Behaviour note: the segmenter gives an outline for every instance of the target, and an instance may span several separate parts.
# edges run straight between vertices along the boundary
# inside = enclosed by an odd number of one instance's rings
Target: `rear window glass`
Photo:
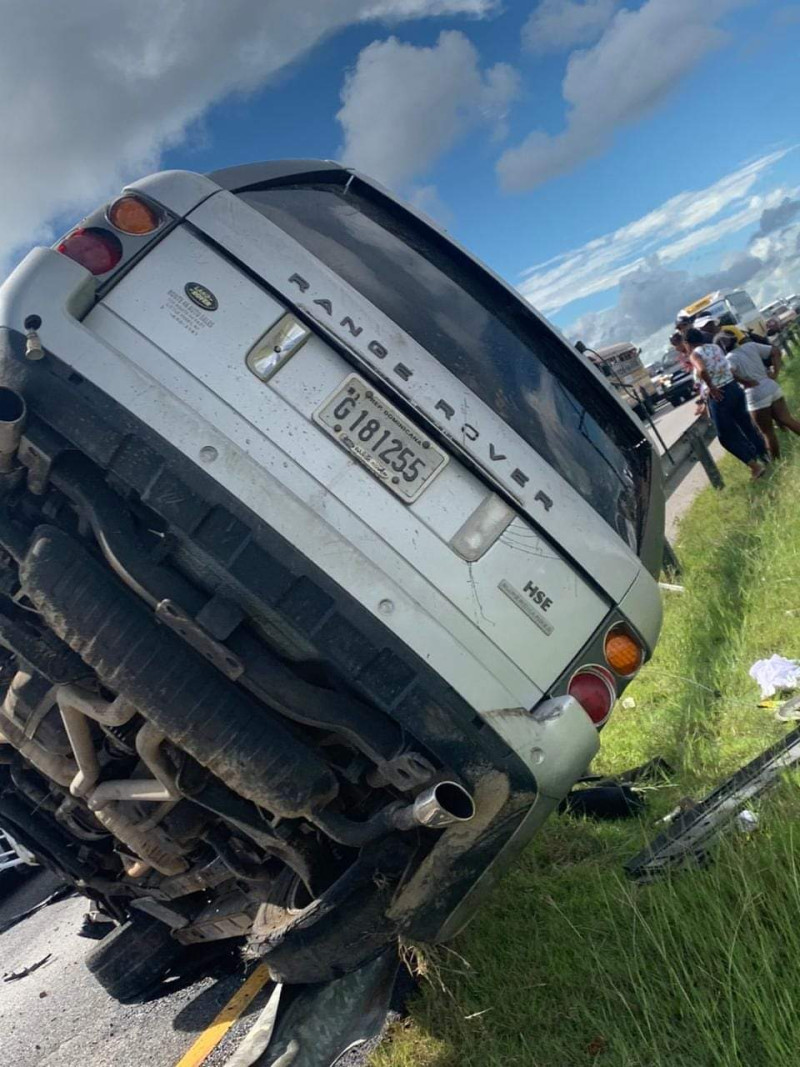
[[[478,269],[464,270],[449,245],[426,227],[340,185],[303,185],[244,190],[237,195],[295,238],[409,334],[485,402],[573,486],[633,548],[637,546],[649,469],[648,449],[640,447],[642,437],[574,354],[551,330],[526,315],[521,323],[519,302],[499,288]]]

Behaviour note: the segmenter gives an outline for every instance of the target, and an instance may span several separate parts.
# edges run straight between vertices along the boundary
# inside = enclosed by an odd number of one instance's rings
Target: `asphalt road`
[[[110,999],[84,968],[83,957],[96,943],[77,936],[87,905],[81,897],[70,897],[45,908],[0,935],[0,1063],[5,1067],[153,1067],[174,1067],[244,981],[245,968],[233,951],[210,959],[204,954],[188,957],[182,975],[165,983],[157,995],[143,1003],[123,1007]],[[0,923],[48,896],[58,884],[47,873],[38,873],[0,900]],[[264,1004],[269,992],[269,984],[255,999],[215,1052],[204,1062],[210,1067],[218,1067],[226,1062]],[[25,978],[9,981],[4,979],[50,956],[47,962]]]

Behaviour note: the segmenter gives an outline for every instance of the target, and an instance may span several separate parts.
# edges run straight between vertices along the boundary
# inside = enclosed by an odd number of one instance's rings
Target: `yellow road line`
[[[234,994],[207,1028],[199,1037],[174,1067],[199,1067],[222,1040],[233,1025],[260,991],[270,980],[269,968],[264,964],[260,964]]]

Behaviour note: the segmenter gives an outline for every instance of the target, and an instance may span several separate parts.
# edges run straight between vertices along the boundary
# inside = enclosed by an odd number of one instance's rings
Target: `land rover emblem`
[[[206,287],[199,283],[190,282],[185,285],[184,290],[190,300],[205,311],[216,311],[219,305],[216,298],[212,292]]]

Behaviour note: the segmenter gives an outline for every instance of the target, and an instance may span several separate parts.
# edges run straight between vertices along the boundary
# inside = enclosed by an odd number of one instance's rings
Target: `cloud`
[[[618,5],[618,0],[541,0],[522,29],[523,44],[528,51],[539,55],[562,51],[593,42],[609,23]]]
[[[555,136],[536,129],[518,145],[507,150],[498,160],[497,171],[502,187],[509,191],[527,190],[567,172],[587,160],[608,151],[618,128],[634,123],[659,106],[701,60],[727,41],[727,35],[715,25],[724,13],[749,0],[648,0],[637,10],[621,9],[593,48],[571,54],[562,86],[563,97],[568,108],[566,129]]]
[[[780,150],[748,162],[706,187],[677,194],[643,216],[615,230],[524,271],[520,291],[532,304],[545,313],[556,311],[574,301],[616,287],[625,275],[643,265],[655,252],[662,262],[674,262],[682,256],[715,242],[759,221],[764,210],[778,205],[785,192],[777,189],[767,197],[754,196],[755,186],[789,150]]]
[[[761,215],[759,228],[753,239],[764,236],[774,231],[782,229],[794,221],[800,212],[800,200],[785,196],[777,206],[765,208]]]
[[[416,210],[425,215],[441,228],[448,229],[452,224],[453,218],[452,213],[441,197],[435,185],[428,184],[412,188],[407,196],[408,201]]]
[[[85,0],[57,5],[45,0],[5,5],[0,43],[0,96],[7,102],[0,115],[3,166],[0,172],[0,266],[15,249],[38,238],[48,240],[48,220],[91,208],[128,180],[155,168],[164,149],[179,142],[207,109],[230,93],[253,91],[303,56],[328,35],[354,23],[376,18],[391,21],[441,14],[488,15],[498,8],[496,0],[269,0],[175,0],[167,5],[159,0]],[[254,154],[271,155],[267,124],[261,146],[254,145]]]
[[[570,337],[581,339],[593,348],[629,340],[641,345],[645,354],[654,358],[668,347],[669,329],[680,309],[706,293],[745,286],[765,270],[765,261],[751,254],[735,254],[718,271],[695,275],[685,270],[671,269],[654,256],[621,279],[617,306],[597,312],[590,312],[577,319],[566,331]]]
[[[360,53],[355,68],[347,75],[342,92],[342,107],[337,115],[345,134],[342,159],[390,186],[397,186],[425,172],[437,158],[473,126],[487,123],[497,136],[503,136],[506,111],[519,90],[519,77],[513,68],[502,62],[483,72],[476,49],[461,31],[443,31],[434,47],[416,47],[393,38],[373,42]]]

